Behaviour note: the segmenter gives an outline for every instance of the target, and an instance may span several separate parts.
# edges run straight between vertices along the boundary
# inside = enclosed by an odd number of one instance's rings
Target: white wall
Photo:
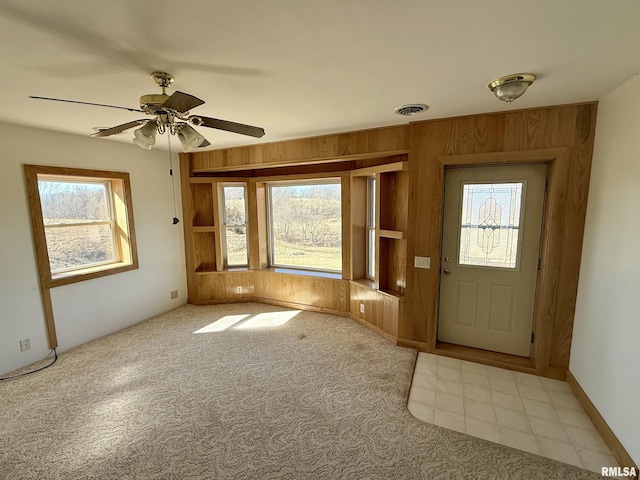
[[[591,180],[570,364],[570,370],[635,462],[640,464],[640,358],[638,346],[640,342],[640,76],[636,76],[602,98],[599,103]]]
[[[104,139],[85,137],[0,123],[0,375],[44,358],[49,352],[36,266],[22,163],[27,163],[130,172],[130,176],[140,269],[51,289],[52,300],[60,352],[174,308],[186,302],[186,283],[182,223],[172,226],[173,210],[167,151],[144,151],[135,146]],[[174,161],[177,199],[179,203],[179,167],[176,154]],[[19,339],[31,339],[31,351],[20,352]],[[179,298],[171,301],[169,292],[179,289]],[[180,203],[177,216],[182,219]]]

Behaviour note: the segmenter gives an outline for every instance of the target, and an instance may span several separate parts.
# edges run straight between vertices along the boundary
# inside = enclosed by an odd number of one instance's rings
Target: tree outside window
[[[269,188],[270,211],[271,265],[299,268],[340,272],[342,267],[341,185],[338,179],[320,182],[304,182],[281,184],[271,184]]]
[[[137,257],[129,177],[127,173],[43,166],[25,165],[25,170],[34,237],[39,268],[49,287],[60,285],[137,268]]]

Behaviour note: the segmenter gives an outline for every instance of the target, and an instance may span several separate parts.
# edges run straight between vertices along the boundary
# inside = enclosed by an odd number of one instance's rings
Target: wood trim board
[[[636,473],[640,470],[610,427],[584,391],[579,383],[570,370],[568,370],[566,380],[578,400],[593,423],[596,429],[603,439],[605,443],[609,448],[612,454],[622,467],[635,467]],[[633,477],[637,480],[638,476]]]

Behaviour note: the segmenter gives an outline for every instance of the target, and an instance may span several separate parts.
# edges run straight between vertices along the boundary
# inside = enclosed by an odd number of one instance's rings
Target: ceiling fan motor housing
[[[140,97],[140,108],[147,113],[155,115],[159,113],[164,113],[163,103],[169,98],[169,95],[162,93],[164,94],[152,94],[144,95]]]

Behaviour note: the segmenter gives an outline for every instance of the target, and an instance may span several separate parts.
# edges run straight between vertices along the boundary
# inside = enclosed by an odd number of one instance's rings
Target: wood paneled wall
[[[423,350],[559,378],[567,374],[595,126],[596,103],[587,103],[420,122],[401,126],[181,155],[183,196],[190,302],[207,303],[256,299],[284,304],[298,304],[351,316],[398,343]],[[437,343],[437,323],[444,175],[446,167],[540,162],[549,164],[549,186],[542,240],[542,257],[534,327],[535,338],[530,359]],[[363,274],[362,259],[353,255],[363,247],[352,240],[363,228],[363,214],[343,203],[345,249],[342,280],[282,274],[266,269],[266,255],[264,206],[264,175],[320,174],[319,164],[339,163],[341,171],[405,160],[408,152],[408,171],[376,176],[387,192],[396,192],[395,186],[409,185],[384,201],[388,204],[377,231],[388,263],[381,268],[391,296],[353,280]],[[213,181],[197,177],[237,174],[257,187],[249,196],[250,215],[259,225],[250,226],[250,247],[253,253],[247,272],[216,271],[205,254],[208,236],[219,248],[208,205],[215,205],[216,194],[197,184]],[[359,180],[340,174],[348,200],[363,199],[365,185]],[[431,257],[431,269],[414,269],[413,256]],[[207,264],[202,274],[192,269],[199,262]],[[243,285],[243,294],[234,291],[237,285]],[[365,303],[365,314],[359,312],[360,304]]]
[[[197,275],[197,296],[189,296],[189,302],[195,304],[225,303],[243,301],[262,301],[287,305],[295,308],[299,307],[308,308],[343,315],[348,315],[350,298],[349,291],[349,282],[341,279],[282,273],[271,270],[245,270],[241,271],[209,272]],[[242,287],[242,292],[238,294],[237,287]]]
[[[190,168],[192,172],[215,172],[295,165],[307,165],[311,164],[375,158],[378,153],[387,156],[396,152],[400,154],[406,153],[409,145],[409,130],[405,124],[397,127],[390,127],[278,142],[203,152],[192,155]]]
[[[588,188],[595,127],[596,103],[590,103],[432,121],[412,124],[409,163],[411,175],[409,206],[408,255],[410,259],[415,255],[431,257],[431,269],[415,269],[411,261],[407,261],[406,311],[404,320],[399,326],[399,337],[428,351],[438,351],[437,325],[443,204],[444,172],[446,167],[516,163],[546,162],[550,165],[549,186],[545,215],[541,257],[542,261],[534,325],[535,336],[531,362],[514,362],[510,356],[478,354],[485,362],[506,366],[516,363],[533,372],[563,378],[568,366]],[[473,357],[471,349],[458,349],[458,357]],[[443,345],[442,353],[456,355],[456,349]]]
[[[351,294],[350,305],[351,317],[357,320],[374,326],[379,333],[395,341],[397,339],[398,323],[398,319],[403,316],[404,302],[404,298],[374,290],[365,285],[352,281],[350,285]],[[364,312],[359,311],[362,304]]]

